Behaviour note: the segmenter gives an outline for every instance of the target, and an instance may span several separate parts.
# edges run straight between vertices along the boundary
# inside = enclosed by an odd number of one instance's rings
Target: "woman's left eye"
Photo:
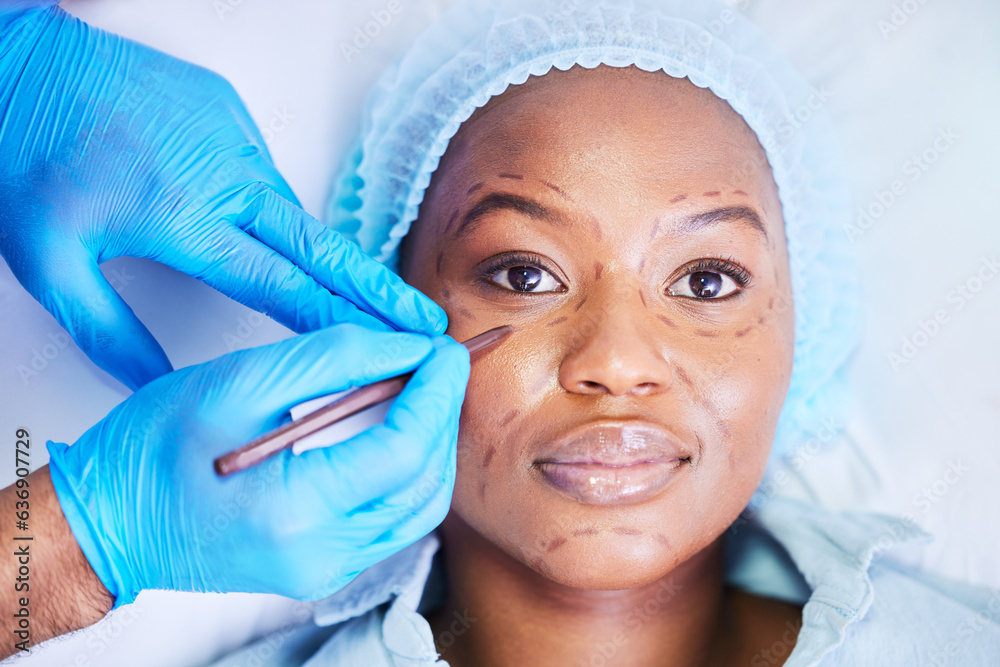
[[[712,271],[696,271],[687,274],[670,286],[667,291],[673,296],[689,297],[707,300],[723,298],[737,291],[740,287],[731,277],[723,273]]]
[[[513,291],[525,293],[550,292],[561,291],[562,285],[558,280],[547,271],[536,266],[527,265],[504,268],[488,276],[489,281],[499,286]]]

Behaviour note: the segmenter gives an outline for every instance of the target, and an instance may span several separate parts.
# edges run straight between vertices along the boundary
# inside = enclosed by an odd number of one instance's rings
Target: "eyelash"
[[[752,276],[746,268],[731,257],[727,258],[715,257],[708,257],[697,260],[687,266],[679,273],[677,279],[698,271],[712,271],[725,274],[732,278],[741,288],[745,288],[751,281]]]
[[[493,258],[478,269],[480,281],[488,286],[508,292],[513,291],[495,284],[490,278],[500,271],[519,266],[532,266],[548,271],[557,281],[559,280],[541,257],[533,253],[513,252],[505,252]],[[735,281],[741,288],[745,288],[750,284],[752,277],[749,271],[741,264],[730,257],[705,257],[697,260],[684,267],[668,284],[672,285],[685,276],[701,271],[711,271],[726,274]],[[702,299],[707,301],[727,299],[729,295],[718,299]],[[531,292],[515,292],[514,294],[531,295]],[[738,291],[729,296],[736,296]]]
[[[513,291],[496,284],[489,279],[497,273],[503,270],[519,266],[533,266],[544,270],[553,276],[556,281],[563,283],[556,276],[555,272],[549,268],[542,258],[532,253],[512,252],[505,252],[492,258],[489,262],[478,269],[481,281],[489,286],[510,293],[530,296],[534,293]],[[553,292],[542,292],[544,294]]]

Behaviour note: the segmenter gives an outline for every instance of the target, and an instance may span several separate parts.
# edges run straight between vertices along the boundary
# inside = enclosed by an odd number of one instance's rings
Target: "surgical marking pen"
[[[413,371],[385,379],[357,389],[332,403],[298,420],[287,423],[214,460],[214,469],[219,476],[226,476],[253,466],[284,449],[291,447],[297,441],[399,394],[413,375]],[[506,325],[487,331],[468,340],[463,343],[471,354],[485,350],[500,342],[513,332],[513,327]]]

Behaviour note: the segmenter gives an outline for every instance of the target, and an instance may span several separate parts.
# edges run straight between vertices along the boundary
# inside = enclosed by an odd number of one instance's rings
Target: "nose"
[[[644,305],[630,303],[631,299],[614,299],[614,303],[594,304],[591,309],[582,310],[566,324],[576,327],[559,371],[559,383],[568,392],[580,394],[632,395],[637,396],[658,394],[668,389],[673,382],[673,371],[666,353],[666,346],[652,334],[658,329],[650,322],[656,320]]]

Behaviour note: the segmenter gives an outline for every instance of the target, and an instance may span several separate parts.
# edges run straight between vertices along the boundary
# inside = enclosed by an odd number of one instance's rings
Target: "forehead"
[[[662,186],[672,190],[715,181],[765,188],[773,183],[766,157],[754,133],[730,106],[710,91],[664,73],[602,66],[594,69],[575,67],[564,72],[557,70],[510,88],[474,113],[452,140],[438,172],[457,166],[465,174],[516,167],[580,180],[586,171],[598,179],[616,178],[616,183],[645,188]]]

